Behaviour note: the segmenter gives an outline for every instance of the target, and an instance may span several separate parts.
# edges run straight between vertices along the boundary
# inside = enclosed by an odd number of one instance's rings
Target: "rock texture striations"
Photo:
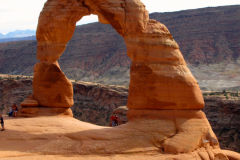
[[[204,105],[204,101],[198,83],[192,75],[185,62],[177,44],[168,30],[162,23],[149,19],[148,11],[140,0],[100,0],[55,0],[57,1],[48,0],[45,4],[40,16],[37,31],[38,48],[37,58],[41,61],[34,66],[33,91],[33,99],[37,101],[42,107],[69,107],[73,104],[72,96],[73,94],[70,82],[63,74],[57,62],[74,32],[76,22],[86,15],[93,14],[98,14],[100,22],[111,24],[114,29],[124,38],[127,48],[127,53],[133,62],[130,71],[130,81],[128,102],[127,106],[129,109],[128,113],[129,123],[115,128],[103,128],[96,126],[86,127],[79,132],[67,133],[65,136],[71,139],[81,141],[81,145],[76,149],[79,149],[78,154],[100,154],[126,153],[146,151],[162,151],[173,154],[194,152],[190,157],[184,159],[192,159],[196,157],[203,159],[228,159],[226,154],[220,150],[218,141],[204,113],[200,110]]]

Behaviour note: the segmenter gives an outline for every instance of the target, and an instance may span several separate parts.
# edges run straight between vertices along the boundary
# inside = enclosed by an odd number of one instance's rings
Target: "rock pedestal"
[[[48,116],[64,116],[73,117],[72,110],[70,108],[66,107],[47,107],[45,106],[43,107],[39,105],[38,101],[37,101],[33,99],[33,95],[30,95],[29,97],[19,104],[21,105],[21,106],[19,110],[18,115],[20,117],[31,117]]]
[[[49,116],[60,116],[73,117],[73,114],[71,109],[69,108],[63,107],[65,108],[51,107],[40,107],[42,106],[34,107],[25,107],[21,106],[20,110],[19,108],[18,116],[21,117],[32,117]]]

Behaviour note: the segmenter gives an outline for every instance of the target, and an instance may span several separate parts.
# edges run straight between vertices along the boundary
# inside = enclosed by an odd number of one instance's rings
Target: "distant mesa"
[[[1,33],[0,34],[0,43],[7,42],[15,41],[28,40],[36,40],[36,32],[35,30],[31,30],[27,29],[29,30],[18,30],[11,32],[10,32],[5,35]]]

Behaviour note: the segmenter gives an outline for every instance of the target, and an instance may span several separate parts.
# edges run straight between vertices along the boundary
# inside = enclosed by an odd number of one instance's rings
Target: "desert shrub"
[[[78,82],[78,80],[75,80],[75,82]]]
[[[10,81],[14,80],[14,78],[10,76],[10,77],[7,78],[8,81]]]
[[[212,92],[208,95],[216,95],[214,94],[216,93]]]
[[[229,99],[228,95],[226,95],[226,99]]]
[[[239,94],[237,90],[236,96],[239,97]]]
[[[227,96],[227,93],[225,93],[224,96]]]
[[[235,97],[236,96],[235,93],[232,93],[229,95]]]
[[[20,78],[18,75],[16,79],[19,80]]]
[[[3,80],[3,77],[0,76],[0,80]]]
[[[203,93],[203,96],[207,96],[208,94],[207,93]]]
[[[216,93],[216,95],[221,95],[221,93]]]
[[[23,102],[24,100],[24,98],[22,98],[18,101]]]
[[[224,88],[223,93],[226,93],[226,90]]]

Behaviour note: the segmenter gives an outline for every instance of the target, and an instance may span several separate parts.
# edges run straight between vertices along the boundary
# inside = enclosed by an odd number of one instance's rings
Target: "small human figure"
[[[2,128],[1,132],[2,131],[4,131],[5,130],[4,125],[4,121],[2,115],[0,115],[0,121]]]
[[[12,106],[10,109],[10,113],[9,111],[8,114],[9,117],[12,116],[13,112]]]
[[[119,119],[117,115],[115,115],[115,126],[116,126],[120,125],[118,123]]]
[[[112,114],[111,119],[112,127],[115,127],[116,125],[115,116],[116,115]]]
[[[17,115],[18,109],[16,104],[14,104],[12,108],[13,112],[12,118],[13,117],[17,117]]]

